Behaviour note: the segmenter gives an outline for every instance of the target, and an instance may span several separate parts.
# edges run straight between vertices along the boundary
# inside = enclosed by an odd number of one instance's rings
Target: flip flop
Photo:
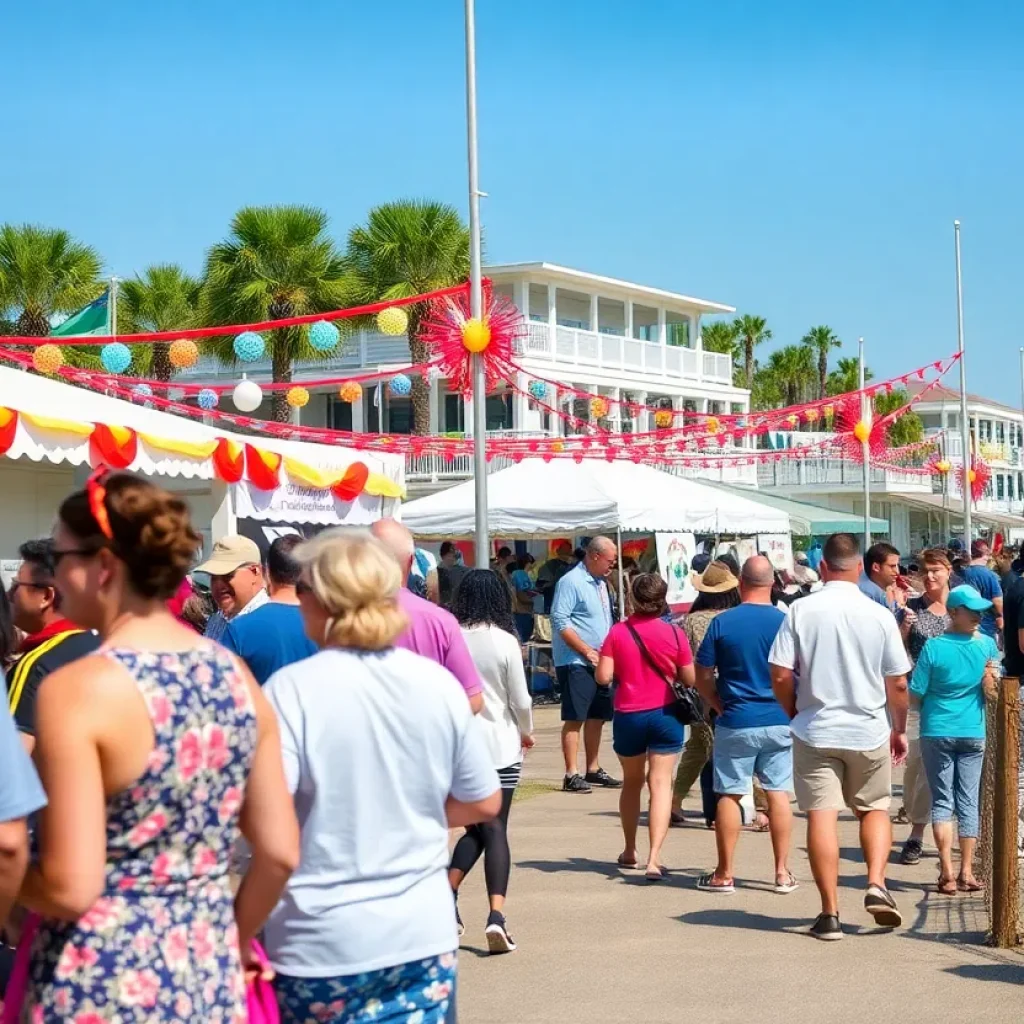
[[[956,881],[952,879],[948,879],[944,880],[940,879],[937,883],[936,891],[941,895],[950,896],[955,896],[958,890],[958,886]]]
[[[770,831],[770,822],[767,814],[762,811],[757,811],[754,821],[749,828],[752,832],[765,833]]]
[[[785,895],[795,891],[799,886],[791,871],[787,876],[786,880],[782,882],[776,881],[774,888],[775,894]]]
[[[637,870],[640,866],[638,860],[629,861],[625,860],[621,854],[617,859],[617,864],[620,868]]]
[[[985,888],[984,884],[976,880],[969,882],[965,882],[958,878],[956,882],[956,887],[959,891],[969,893],[975,893],[984,892]]]
[[[664,878],[664,869],[660,867],[655,868],[647,868],[645,872],[645,877],[648,882],[661,882]]]

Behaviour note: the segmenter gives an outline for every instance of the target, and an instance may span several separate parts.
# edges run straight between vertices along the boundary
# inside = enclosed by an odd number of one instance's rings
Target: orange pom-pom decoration
[[[191,339],[178,339],[171,343],[168,353],[169,360],[172,366],[177,369],[185,369],[193,367],[199,360],[199,351],[197,345]]]
[[[864,421],[860,421],[855,426],[853,432],[857,441],[863,444],[869,440],[871,432],[871,425]]]
[[[720,423],[717,417],[711,416],[706,420],[706,427],[709,433],[714,434],[718,434],[720,427]]]
[[[51,343],[46,343],[33,350],[33,366],[41,374],[54,374],[62,367],[64,360],[62,349],[58,345]]]
[[[593,397],[590,403],[590,410],[593,417],[599,419],[607,416],[609,407],[607,401],[601,397]]]
[[[673,415],[671,411],[667,410],[660,410],[655,413],[655,423],[658,428],[666,428],[671,426],[673,422]]]
[[[491,339],[491,332],[490,327],[486,321],[474,318],[470,318],[465,321],[462,327],[462,341],[466,350],[472,353],[481,353],[489,346]]]
[[[339,396],[344,402],[351,403],[358,401],[362,395],[362,389],[360,385],[354,382],[347,382],[340,387]]]

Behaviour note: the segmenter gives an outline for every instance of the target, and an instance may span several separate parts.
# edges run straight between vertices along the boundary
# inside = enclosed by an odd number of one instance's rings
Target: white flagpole
[[[954,220],[957,305],[957,316],[960,388],[961,393],[960,408],[963,469],[962,479],[964,534],[964,545],[969,555],[970,546],[972,541],[972,509],[971,488],[968,476],[971,466],[971,450],[966,377],[961,265],[960,234],[960,221]]]
[[[119,279],[115,276],[110,277],[108,304],[108,336],[114,336],[117,332],[117,295],[118,291],[117,287]]]

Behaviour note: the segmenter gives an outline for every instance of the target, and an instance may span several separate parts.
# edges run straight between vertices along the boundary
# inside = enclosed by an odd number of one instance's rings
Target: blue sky
[[[862,334],[876,374],[896,374],[956,350],[952,220],[962,219],[969,388],[1016,405],[1020,400],[1017,350],[1023,343],[1016,306],[1024,274],[1021,103],[1024,92],[1024,4],[864,0],[860,3],[618,0],[478,0],[479,92],[486,256],[491,261],[547,260],[718,300],[767,317],[778,344],[795,341],[813,324],[831,324],[853,355]],[[100,249],[110,273],[127,276],[152,262],[174,260],[198,271],[206,247],[224,234],[233,211],[246,203],[311,203],[327,208],[339,238],[376,203],[403,196],[430,196],[466,206],[462,6],[457,0],[391,2],[224,0],[144,4],[122,0],[36,0],[5,12],[5,57],[5,156],[0,162],[0,219],[64,226]]]

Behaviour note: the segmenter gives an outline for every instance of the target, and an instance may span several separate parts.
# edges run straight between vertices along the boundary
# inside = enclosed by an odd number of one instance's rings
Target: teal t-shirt
[[[993,638],[979,632],[972,635],[949,633],[927,640],[915,667],[909,690],[921,700],[921,737],[985,738],[983,678],[987,662],[1000,656]]]

